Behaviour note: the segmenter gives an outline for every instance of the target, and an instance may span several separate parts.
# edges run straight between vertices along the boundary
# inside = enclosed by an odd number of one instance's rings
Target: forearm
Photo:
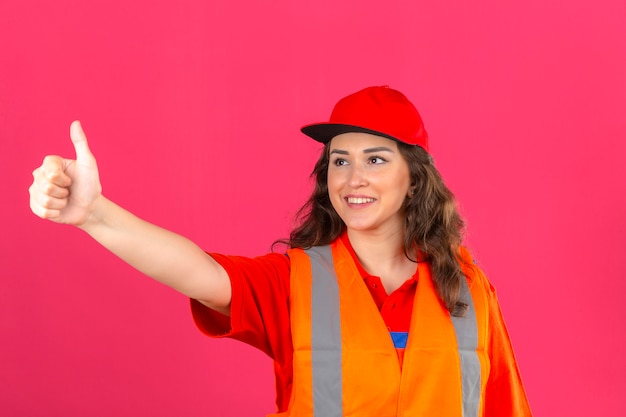
[[[96,209],[88,220],[79,227],[110,251],[141,272],[162,283],[169,286],[191,298],[195,298],[212,307],[222,311],[229,305],[231,293],[230,282],[223,268],[200,248],[191,241],[177,234],[156,226],[141,219],[107,199],[101,196]]]

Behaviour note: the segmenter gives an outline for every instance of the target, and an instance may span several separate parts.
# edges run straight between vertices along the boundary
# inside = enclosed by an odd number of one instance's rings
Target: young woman
[[[255,258],[207,254],[189,240],[139,219],[102,196],[96,163],[78,121],[71,125],[71,137],[77,153],[76,161],[49,155],[35,172],[30,190],[32,211],[42,218],[78,226],[118,256],[142,272],[190,297],[193,315],[198,327],[209,336],[235,338],[263,350],[274,360],[277,392],[277,416],[531,416],[495,291],[461,243],[463,222],[457,211],[453,195],[444,184],[428,153],[428,138],[418,111],[402,93],[385,86],[365,88],[338,101],[328,122],[304,126],[303,133],[326,145],[312,173],[316,182],[311,197],[299,213],[300,224],[290,235],[287,254],[273,253]]]

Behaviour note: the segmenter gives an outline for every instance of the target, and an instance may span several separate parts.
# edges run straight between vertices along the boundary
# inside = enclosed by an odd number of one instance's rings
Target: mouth
[[[358,205],[361,204],[368,204],[374,202],[375,200],[374,198],[360,197],[346,197],[346,201],[350,204]]]

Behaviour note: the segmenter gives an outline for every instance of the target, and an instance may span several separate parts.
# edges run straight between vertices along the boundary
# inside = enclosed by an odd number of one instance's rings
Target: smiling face
[[[399,151],[396,141],[365,133],[346,133],[334,137],[330,144],[328,172],[328,192],[332,205],[345,224],[349,231],[361,231],[389,233],[399,233],[403,231],[405,219],[404,210],[404,202],[411,188],[408,164]]]

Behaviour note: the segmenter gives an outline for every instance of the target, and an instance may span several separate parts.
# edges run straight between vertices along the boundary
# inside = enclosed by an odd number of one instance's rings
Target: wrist
[[[107,209],[107,205],[109,202],[101,193],[93,202],[87,212],[88,213],[84,221],[76,225],[79,228],[87,232],[88,233],[95,228],[103,224],[105,221]]]

